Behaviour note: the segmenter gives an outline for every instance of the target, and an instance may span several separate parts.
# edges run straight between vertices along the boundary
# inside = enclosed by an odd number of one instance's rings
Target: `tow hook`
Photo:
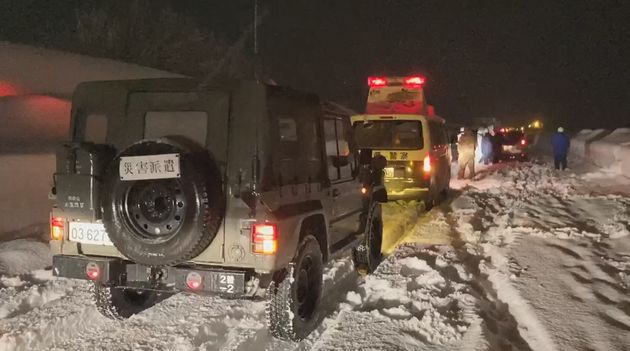
[[[148,274],[147,279],[152,287],[156,287],[160,284],[162,280],[167,278],[167,270],[165,269],[155,267],[151,267],[146,269]]]

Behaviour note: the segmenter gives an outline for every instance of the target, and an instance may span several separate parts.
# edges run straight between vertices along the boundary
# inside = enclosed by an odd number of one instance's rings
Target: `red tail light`
[[[269,254],[275,254],[277,250],[277,226],[273,224],[256,224],[252,226],[252,249],[254,253]]]
[[[387,86],[387,79],[384,77],[368,77],[368,85],[370,88],[379,87],[383,87]]]
[[[520,144],[524,146],[525,146],[527,142],[526,139],[521,139]]]
[[[100,268],[96,263],[92,262],[91,262],[87,264],[86,269],[86,273],[87,277],[91,280],[98,280],[100,276],[101,272],[100,273]]]
[[[432,168],[430,155],[426,155],[423,161],[423,171],[426,173],[431,172],[431,170]]]
[[[404,79],[404,85],[408,87],[417,88],[421,87],[425,84],[426,80],[425,77],[418,75],[414,75],[416,76],[411,76]]]
[[[64,235],[64,233],[65,219],[61,217],[51,217],[51,233],[50,231],[51,240],[62,240]]]
[[[190,272],[186,277],[186,283],[189,288],[193,290],[199,289],[202,285],[203,284],[203,280],[201,275],[195,272]]]
[[[431,176],[430,175],[432,168],[431,159],[430,155],[426,155],[423,161],[423,164],[424,178],[427,179]]]

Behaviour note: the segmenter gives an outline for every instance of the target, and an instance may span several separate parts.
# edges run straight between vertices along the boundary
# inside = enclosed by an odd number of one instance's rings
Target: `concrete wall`
[[[55,154],[33,154],[29,155],[4,154],[0,156],[0,235],[10,232],[17,231],[35,225],[49,223],[49,214],[52,204],[48,198],[48,194],[52,185],[52,174],[55,168]]]

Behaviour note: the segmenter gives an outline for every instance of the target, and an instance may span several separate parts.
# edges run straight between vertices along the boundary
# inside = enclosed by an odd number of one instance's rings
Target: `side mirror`
[[[340,168],[349,165],[349,157],[347,156],[330,156],[331,158],[332,163],[335,167]]]

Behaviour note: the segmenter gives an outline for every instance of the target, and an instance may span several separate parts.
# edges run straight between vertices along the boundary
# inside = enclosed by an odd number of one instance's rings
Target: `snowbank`
[[[612,167],[621,163],[621,155],[624,145],[630,145],[630,128],[621,128],[615,130],[611,133],[603,138],[592,142],[589,148],[589,159],[597,165],[601,167]]]
[[[182,77],[175,74],[154,69],[107,59],[84,56],[60,51],[4,42],[0,42],[0,85],[11,88],[15,95],[38,93],[69,97],[78,83],[93,80],[131,79],[174,77]]]
[[[620,162],[621,173],[627,177],[630,178],[630,142],[629,142],[622,145],[618,152],[618,155]]]
[[[589,147],[591,143],[600,139],[603,138],[611,132],[609,130],[601,129],[592,130],[590,129],[586,129],[581,131],[577,134],[571,139],[571,145],[570,149],[571,155],[577,156],[582,158],[589,156]]]
[[[10,154],[0,155],[0,241],[7,232],[15,231],[36,224],[47,223],[52,204],[48,199],[48,194],[52,185],[52,176],[55,166],[55,154],[14,155]]]
[[[24,274],[36,270],[45,268],[52,264],[52,256],[48,244],[29,239],[19,239],[14,241],[4,242],[0,242],[0,276],[5,275],[15,275]]]

